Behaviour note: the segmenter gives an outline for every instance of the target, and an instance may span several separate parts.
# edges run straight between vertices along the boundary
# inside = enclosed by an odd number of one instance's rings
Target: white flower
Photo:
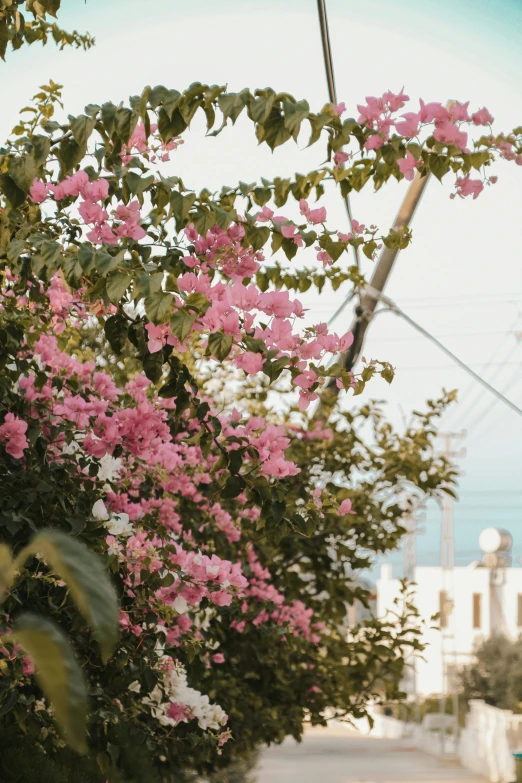
[[[128,690],[132,692],[139,693],[141,690],[141,684],[136,680],[135,680],[128,686]]]
[[[94,503],[92,510],[92,514],[93,518],[100,520],[106,520],[109,516],[107,510],[103,501],[100,499]]]
[[[62,449],[62,453],[68,455],[72,455],[76,453],[80,450],[80,447],[78,443],[74,440],[73,439],[70,443],[65,445]]]
[[[179,614],[183,614],[187,612],[188,606],[187,601],[179,594],[173,602],[173,607]]]
[[[105,525],[110,535],[119,536],[130,536],[134,534],[134,528],[130,521],[128,514],[122,513],[117,515],[113,514]]]
[[[121,458],[113,458],[110,454],[106,454],[99,460],[100,466],[98,473],[98,478],[102,481],[106,481],[111,482],[118,478],[119,471],[121,468]]]

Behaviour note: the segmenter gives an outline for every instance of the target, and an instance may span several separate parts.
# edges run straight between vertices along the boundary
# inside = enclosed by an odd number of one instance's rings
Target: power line
[[[333,105],[337,105],[337,97],[334,72],[333,61],[325,0],[317,0],[318,12],[326,77],[330,101]],[[344,198],[350,232],[353,232],[352,223],[352,217],[350,201],[347,193]],[[356,266],[360,267],[358,248],[352,245],[352,248]]]
[[[412,326],[441,349],[447,355],[458,365],[472,376],[488,390],[515,412],[522,417],[522,410],[486,381],[429,332],[411,318],[390,299],[371,286],[366,285],[366,295],[380,301],[388,307],[390,311],[401,317]]]
[[[444,337],[472,337],[485,336],[502,335],[506,336],[514,333],[512,331],[489,331],[478,332],[450,332],[434,335],[439,338]],[[396,342],[418,340],[422,339],[422,335],[408,335],[410,336],[394,337],[376,337],[375,340],[379,342]]]
[[[439,370],[453,368],[454,364],[447,364],[445,365],[410,365],[405,367],[398,365],[397,367],[400,372],[406,371],[427,370]],[[502,367],[511,366],[522,367],[522,362],[518,361],[519,362],[492,362],[487,365],[487,367]],[[474,367],[483,368],[485,364],[481,363],[470,363],[465,366],[468,368]],[[459,426],[461,423],[459,420]]]
[[[509,380],[505,387],[502,389],[502,393],[506,393],[513,385],[521,380],[520,374],[517,372],[511,375]],[[485,418],[496,404],[497,400],[494,400],[486,410],[482,413],[480,417],[476,418],[469,427],[470,429],[476,425],[480,420]],[[472,439],[475,440],[482,437],[494,427],[496,418],[486,429],[478,433],[472,433]]]
[[[459,492],[459,496],[462,495],[486,496],[502,494],[503,495],[522,495],[522,490],[511,490],[499,489],[497,490],[463,490]]]

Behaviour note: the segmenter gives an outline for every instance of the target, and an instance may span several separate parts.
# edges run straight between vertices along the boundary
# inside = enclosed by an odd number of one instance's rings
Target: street
[[[471,772],[452,762],[444,761],[416,750],[408,740],[375,739],[360,735],[342,728],[315,729],[307,733],[301,745],[289,739],[282,746],[269,748],[263,755],[258,772],[257,783],[334,783],[484,783],[484,778],[478,778]]]

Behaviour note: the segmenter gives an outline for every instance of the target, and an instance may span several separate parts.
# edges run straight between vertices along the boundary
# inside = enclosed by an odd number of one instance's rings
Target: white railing
[[[466,727],[461,734],[459,755],[464,766],[487,777],[491,783],[511,783],[516,779],[513,751],[522,749],[522,715],[514,715],[511,711],[499,709],[486,704],[483,700],[470,700],[469,705],[469,713],[466,720]]]

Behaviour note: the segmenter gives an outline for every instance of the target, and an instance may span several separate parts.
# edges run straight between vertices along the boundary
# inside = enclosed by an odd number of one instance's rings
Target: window
[[[482,594],[478,593],[473,593],[473,629],[481,629],[481,604]]]
[[[517,599],[518,597],[517,612],[517,625],[519,628],[522,627],[522,594],[520,593],[519,593]]]
[[[446,628],[448,624],[448,597],[447,592],[443,590],[439,592],[439,604],[440,626],[442,628]]]

